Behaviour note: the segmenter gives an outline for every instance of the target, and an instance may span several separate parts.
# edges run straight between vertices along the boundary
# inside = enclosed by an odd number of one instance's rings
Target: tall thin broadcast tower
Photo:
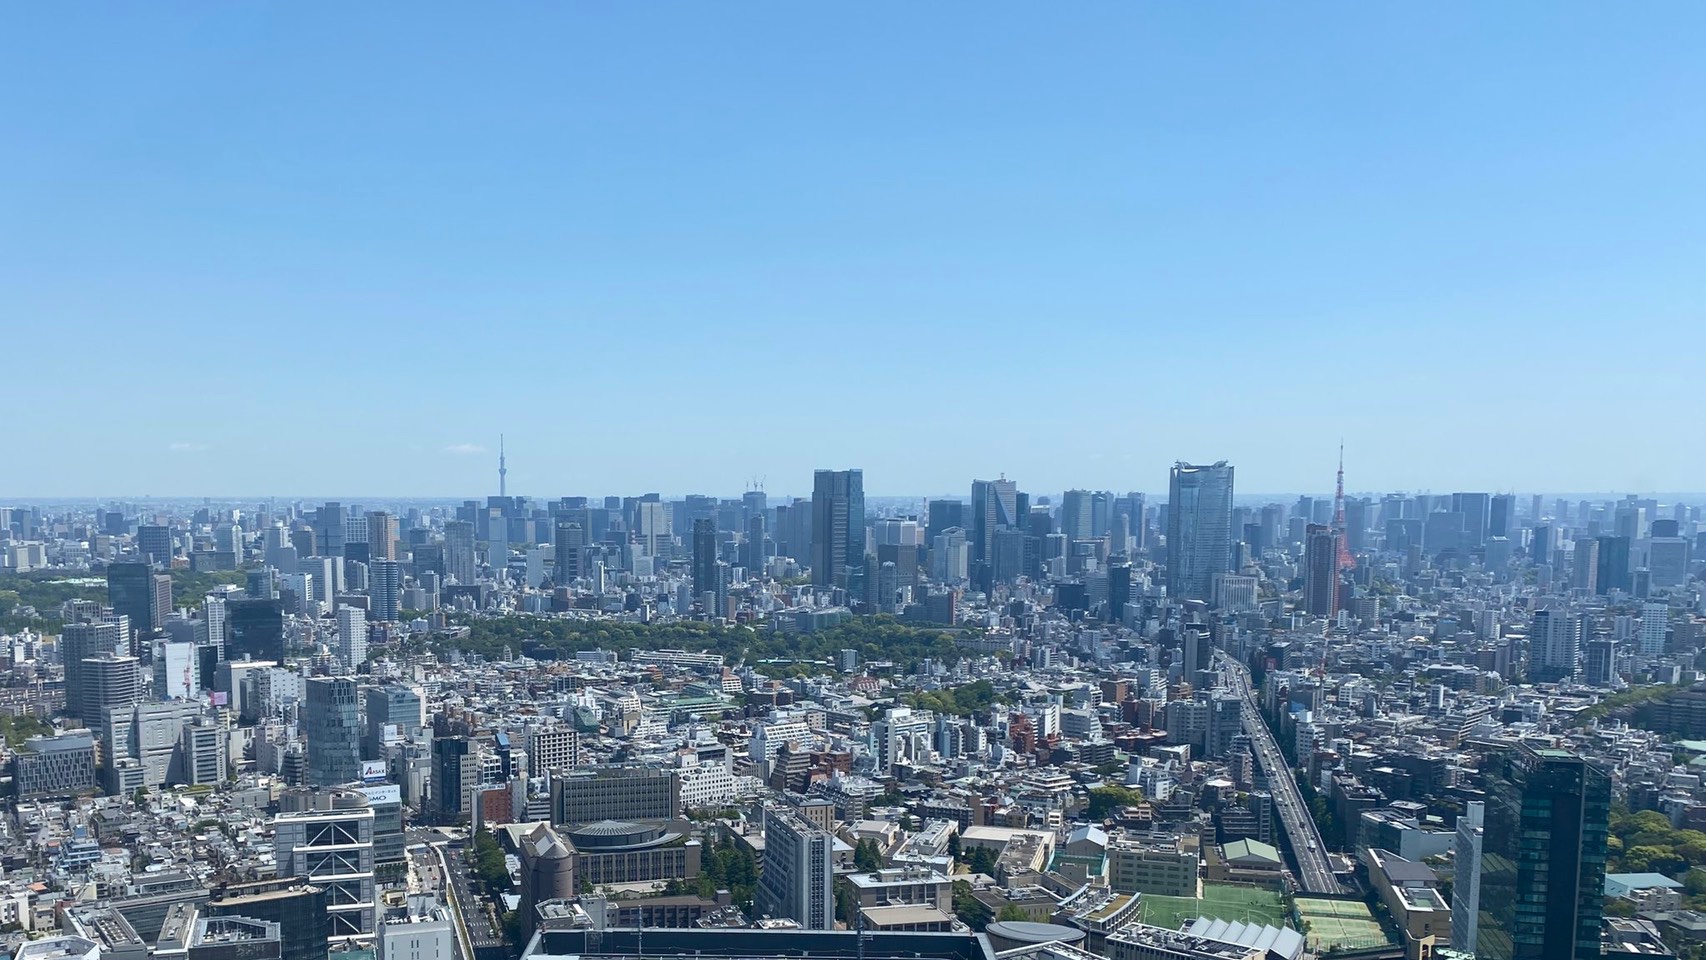
[[[504,436],[500,432],[500,452],[499,465],[500,487],[500,497],[507,497],[506,485],[507,469],[505,460],[504,445]]]
[[[1341,572],[1352,568],[1355,564],[1354,558],[1348,548],[1346,533],[1347,528],[1344,505],[1343,443],[1341,442],[1339,453],[1339,462],[1337,474],[1334,515],[1332,525],[1337,545],[1337,554],[1336,569]]]

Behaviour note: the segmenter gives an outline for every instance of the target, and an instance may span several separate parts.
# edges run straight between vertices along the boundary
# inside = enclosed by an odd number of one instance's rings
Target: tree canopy
[[[832,661],[843,648],[857,651],[862,661],[885,659],[909,670],[928,657],[951,662],[965,655],[954,644],[955,631],[907,626],[888,616],[853,617],[837,625],[811,633],[793,634],[680,620],[651,623],[626,622],[604,619],[571,619],[528,615],[492,616],[464,615],[453,619],[468,628],[468,637],[442,640],[439,644],[488,657],[500,656],[504,648],[539,659],[565,658],[583,650],[604,649],[611,651],[677,649],[714,652],[734,663],[756,664],[763,661],[802,661],[814,664]]]

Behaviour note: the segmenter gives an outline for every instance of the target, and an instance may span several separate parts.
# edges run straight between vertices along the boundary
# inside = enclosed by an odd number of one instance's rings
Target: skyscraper
[[[284,627],[281,601],[275,598],[265,599],[235,599],[226,601],[226,659],[231,661],[248,660],[278,661],[284,658]]]
[[[756,899],[759,913],[770,917],[792,919],[806,930],[829,930],[834,928],[835,901],[832,888],[834,836],[789,811],[767,807],[764,818],[765,848]]]
[[[116,613],[128,617],[133,640],[137,637],[150,636],[162,628],[166,615],[172,610],[171,577],[165,574],[156,574],[147,562],[117,562],[107,567],[108,603]]]
[[[1647,601],[1642,606],[1639,640],[1639,652],[1644,656],[1658,656],[1664,653],[1669,625],[1669,612],[1668,603],[1661,601]]]
[[[411,737],[423,728],[422,696],[417,690],[400,683],[389,683],[381,687],[367,688],[364,698],[366,725],[362,747],[364,759],[378,759],[384,757],[383,746],[393,738],[401,739]]]
[[[358,607],[346,605],[339,608],[337,613],[338,635],[338,655],[347,670],[354,673],[367,660],[368,628],[365,611]]]
[[[1603,595],[1616,591],[1629,592],[1631,588],[1630,567],[1630,548],[1631,540],[1627,535],[1598,536],[1597,571],[1594,586],[1595,593]]]
[[[1586,960],[1601,957],[1600,935],[1611,789],[1607,775],[1575,754],[1559,750],[1538,750],[1522,747],[1492,756],[1482,771],[1486,802],[1475,941],[1476,956],[1493,960]]]
[[[1489,534],[1489,517],[1491,510],[1491,496],[1486,493],[1454,493],[1451,497],[1451,512],[1464,514],[1464,541],[1463,546],[1466,550],[1478,547],[1484,542]]]
[[[1572,587],[1578,590],[1591,591],[1595,589],[1598,581],[1599,544],[1597,540],[1584,537],[1577,537],[1574,542],[1572,569]]]
[[[74,622],[65,624],[61,632],[59,647],[64,668],[64,680],[67,712],[89,724],[98,724],[102,717],[86,705],[84,679],[84,661],[90,657],[120,655],[130,650],[129,626],[125,618],[117,617],[110,620],[95,622]]]
[[[1514,494],[1502,494],[1491,497],[1487,533],[1487,537],[1511,537],[1516,529],[1516,498]]]
[[[556,526],[553,546],[555,553],[552,581],[555,586],[567,586],[581,576],[581,560],[585,545],[585,532],[580,524],[570,521],[559,521]]]
[[[701,518],[693,520],[692,535],[692,553],[691,557],[693,588],[696,597],[716,590],[718,581],[716,567],[718,557],[716,520],[709,518]]]
[[[444,526],[445,538],[444,552],[445,574],[460,585],[470,585],[476,581],[475,542],[475,528],[472,522],[462,520],[446,521]]]
[[[1584,621],[1566,611],[1557,609],[1543,609],[1535,612],[1531,622],[1530,645],[1533,679],[1542,682],[1554,682],[1577,676],[1580,670],[1583,650],[1582,635]]]
[[[1311,616],[1331,617],[1338,611],[1340,535],[1329,525],[1309,524],[1306,531],[1304,611]]]
[[[1070,541],[1090,539],[1093,535],[1092,496],[1089,490],[1076,489],[1065,491],[1062,498],[1060,513],[1060,530]]]
[[[326,502],[317,510],[314,531],[314,542],[317,555],[325,557],[343,557],[345,541],[345,513],[342,504],[338,502]]]
[[[811,573],[813,585],[828,587],[849,587],[849,578],[862,580],[865,548],[865,514],[862,469],[841,470],[817,470],[814,475]]]
[[[1212,599],[1214,575],[1230,571],[1232,546],[1231,517],[1235,469],[1223,460],[1211,465],[1195,465],[1179,462],[1171,470],[1167,525],[1167,586],[1169,596],[1179,600],[1193,599],[1207,602]]]
[[[356,681],[348,677],[311,677],[304,681],[305,696],[301,720],[306,742],[307,758],[306,768],[308,784],[312,786],[332,786],[355,782],[361,778],[361,720],[358,708]]]
[[[366,515],[367,525],[366,539],[369,546],[369,555],[371,559],[397,560],[396,545],[399,533],[399,524],[396,516],[384,511],[371,511]]]
[[[1483,847],[1485,802],[1469,800],[1458,820],[1455,841],[1451,929],[1451,943],[1454,949],[1473,955],[1477,947]]]
[[[110,708],[131,706],[141,701],[141,680],[139,662],[136,657],[108,654],[87,657],[82,661],[81,694],[79,716],[103,719]]]
[[[136,538],[137,550],[143,562],[156,565],[169,566],[174,553],[170,528],[165,525],[138,525]]]
[[[1020,522],[1016,482],[1002,478],[993,481],[974,480],[971,495],[972,526],[970,532],[971,563],[987,564],[993,561],[995,533],[1000,530],[1017,527]]]
[[[401,566],[396,560],[373,560],[369,568],[369,589],[373,619],[382,622],[394,622],[399,619],[401,608]]]

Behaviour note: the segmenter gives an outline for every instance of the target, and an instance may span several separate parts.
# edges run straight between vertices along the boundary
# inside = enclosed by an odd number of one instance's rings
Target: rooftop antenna
[[[504,435],[500,432],[500,463],[499,467],[500,483],[500,497],[507,497],[507,471],[504,447]]]

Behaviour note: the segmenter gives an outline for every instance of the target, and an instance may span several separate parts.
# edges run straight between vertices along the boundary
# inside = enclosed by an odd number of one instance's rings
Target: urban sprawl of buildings
[[[1006,478],[972,481],[969,498],[867,498],[861,470],[818,470],[810,499],[510,496],[463,502],[19,502],[0,508],[0,649],[10,808],[0,830],[0,947],[15,960],[499,960],[503,958],[808,956],[966,960],[1298,960],[1307,957],[1706,957],[1706,589],[1706,499],[1472,493],[1344,496],[1243,497],[1227,463],[1175,465],[1164,496],[1084,490],[1039,495]]]

